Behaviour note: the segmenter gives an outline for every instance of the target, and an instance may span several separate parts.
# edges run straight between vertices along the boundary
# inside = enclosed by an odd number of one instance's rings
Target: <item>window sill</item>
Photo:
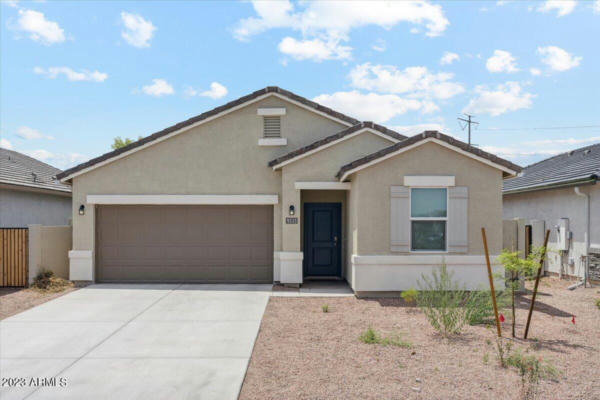
[[[287,144],[287,139],[285,138],[260,138],[258,141],[258,145],[261,146],[286,146]]]

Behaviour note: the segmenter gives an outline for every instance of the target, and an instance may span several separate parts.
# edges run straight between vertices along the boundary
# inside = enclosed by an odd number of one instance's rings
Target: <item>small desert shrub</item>
[[[553,379],[559,376],[558,372],[554,366],[547,362],[543,362],[541,355],[540,357],[533,355],[524,355],[519,351],[515,351],[508,357],[506,361],[509,366],[516,368],[521,378],[522,383],[521,392],[521,397],[524,399],[534,399],[536,396],[538,384],[541,379]]]
[[[595,303],[598,309],[600,309],[600,298],[596,299]]]
[[[329,308],[328,304],[325,304],[321,306],[322,311],[323,313],[327,313],[329,312]]]
[[[396,335],[388,337],[380,337],[377,333],[370,327],[358,337],[360,341],[366,344],[377,344],[387,346],[387,345],[406,348],[410,348],[412,345],[411,343],[402,339],[400,335]]]
[[[462,306],[468,301],[469,294],[460,286],[458,282],[452,280],[452,273],[448,273],[445,265],[443,265],[437,270],[433,270],[430,277],[423,274],[418,284],[420,290],[417,299],[417,303],[424,313],[430,323],[435,330],[441,333],[446,337],[460,332],[468,321],[468,309]]]
[[[476,325],[494,322],[494,316],[492,299],[490,290],[471,291],[465,300],[464,305],[467,315],[467,323],[470,325]],[[509,291],[503,291],[501,292],[496,292],[496,301],[498,310],[502,309],[509,306],[511,300]]]
[[[510,340],[500,337],[496,337],[496,347],[495,347],[497,359],[501,367],[505,368],[509,365],[507,360],[510,355],[512,347],[512,343]]]
[[[414,288],[410,288],[410,289],[403,291],[400,296],[407,304],[412,305],[416,304],[418,293]]]
[[[34,279],[31,286],[35,289],[40,291],[53,292],[59,292],[73,286],[73,283],[67,280],[54,276],[54,272],[46,269],[42,269]]]
[[[488,353],[484,353],[483,356],[483,360],[484,364],[488,364],[489,360],[489,355]]]

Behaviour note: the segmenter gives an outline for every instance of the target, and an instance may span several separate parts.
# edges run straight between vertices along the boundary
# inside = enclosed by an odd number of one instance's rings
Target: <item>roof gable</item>
[[[406,137],[394,131],[372,122],[366,121],[343,130],[337,133],[316,141],[308,145],[292,151],[269,162],[268,165],[274,169],[276,169],[327,148],[364,132],[369,132],[384,137],[394,144],[407,138]]]
[[[429,142],[434,142],[491,166],[497,168],[510,175],[515,175],[522,170],[518,165],[472,146],[437,131],[427,131],[411,137],[391,146],[354,161],[341,167],[336,176],[340,181],[344,181],[349,175],[360,170],[395,156]]]
[[[348,126],[359,124],[360,121],[288,91],[275,86],[270,86],[239,98],[228,103],[152,134],[119,149],[104,154],[67,170],[57,175],[62,182],[66,182],[74,177],[126,156],[134,152],[155,144],[200,125],[270,96],[276,96],[299,106]]]

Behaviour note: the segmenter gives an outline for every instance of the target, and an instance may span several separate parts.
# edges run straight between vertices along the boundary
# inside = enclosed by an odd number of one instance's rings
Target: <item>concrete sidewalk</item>
[[[242,384],[263,314],[271,292],[271,285],[160,285],[98,284],[81,289],[4,320],[0,322],[0,377],[18,379],[0,390],[0,399],[104,399],[108,398],[131,399],[168,399],[189,398],[212,399],[236,399]],[[42,379],[32,385],[31,377]]]

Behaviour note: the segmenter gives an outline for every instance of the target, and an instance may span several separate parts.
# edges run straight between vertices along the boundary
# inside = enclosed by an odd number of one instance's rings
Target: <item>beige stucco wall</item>
[[[366,132],[346,140],[326,149],[287,165],[282,168],[282,209],[286,215],[290,205],[294,205],[299,218],[302,218],[302,211],[298,206],[300,202],[300,190],[295,189],[295,182],[302,181],[338,181],[335,177],[339,169],[343,165],[393,144],[390,140],[371,133]],[[301,251],[301,230],[299,225],[285,224],[285,218],[282,218],[282,243],[283,251]]]
[[[69,265],[68,252],[72,246],[72,230],[71,226],[51,226],[29,225],[29,282],[31,283],[37,274],[43,269],[53,271],[59,278],[69,279]]]
[[[73,183],[73,250],[94,250],[94,207],[85,203],[87,194],[280,194],[280,202],[274,208],[275,221],[281,221],[281,172],[273,170],[267,166],[269,161],[292,150],[339,131],[346,126],[276,97],[269,97],[197,127],[74,178]],[[286,107],[286,115],[282,117],[282,137],[288,138],[288,145],[279,147],[264,147],[257,144],[262,135],[263,122],[256,110],[261,107]],[[281,250],[281,223],[275,223],[274,250]],[[77,214],[81,204],[87,205],[84,217]]]
[[[355,226],[351,227],[357,232],[356,255],[402,254],[390,251],[390,186],[402,186],[404,175],[455,175],[455,186],[467,186],[469,190],[468,207],[468,255],[484,254],[480,231],[485,226],[490,254],[498,254],[502,246],[502,172],[494,168],[439,145],[431,142],[357,172],[351,176],[352,186],[355,196],[351,196],[350,207],[350,221],[355,220]]]

